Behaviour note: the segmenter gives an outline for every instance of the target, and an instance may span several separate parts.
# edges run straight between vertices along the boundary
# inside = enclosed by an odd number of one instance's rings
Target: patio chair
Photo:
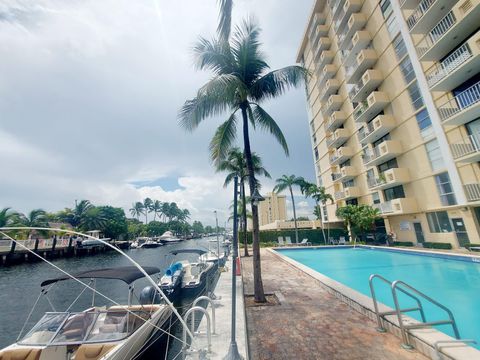
[[[341,236],[338,241],[337,245],[346,245],[346,241],[344,236]]]
[[[312,243],[307,240],[309,239],[305,238],[299,243],[299,245],[304,246],[312,246]]]
[[[283,241],[283,236],[278,236],[278,242],[279,246],[285,246],[284,239]]]
[[[292,246],[293,244],[291,240],[291,237],[287,236],[285,238],[285,242],[287,246]]]
[[[329,238],[329,244],[332,245],[336,245],[338,244],[338,240],[334,239],[336,238],[330,237]]]

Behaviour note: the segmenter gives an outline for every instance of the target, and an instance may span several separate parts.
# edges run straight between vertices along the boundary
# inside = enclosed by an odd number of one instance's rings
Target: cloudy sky
[[[221,119],[210,119],[193,133],[185,133],[178,125],[177,112],[185,100],[194,96],[196,89],[209,79],[209,74],[196,72],[192,65],[191,46],[199,35],[211,37],[216,29],[217,8],[214,0],[1,0],[0,9],[0,208],[9,206],[23,212],[40,207],[52,212],[73,205],[75,199],[88,199],[97,204],[110,204],[128,209],[132,203],[147,196],[164,201],[175,201],[192,212],[192,218],[213,224],[213,210],[226,215],[232,189],[222,190],[223,176],[214,172],[208,158],[208,143]],[[269,135],[262,133],[253,136],[253,150],[259,153],[273,178],[292,173],[314,181],[304,90],[299,89],[265,105],[284,131],[292,154],[288,159]],[[237,21],[248,14],[254,14],[263,28],[262,38],[271,68],[292,65],[313,0],[237,0],[234,12]],[[299,196],[300,214],[310,214],[312,210]],[[263,191],[271,190],[274,182],[265,180]]]

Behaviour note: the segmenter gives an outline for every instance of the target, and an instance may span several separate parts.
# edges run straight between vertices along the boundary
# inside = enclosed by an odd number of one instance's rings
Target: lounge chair
[[[346,241],[344,236],[341,236],[338,241],[337,245],[346,245]]]
[[[309,239],[305,238],[299,243],[299,245],[304,246],[312,246],[312,243],[307,240]]]
[[[279,246],[285,246],[284,239],[283,241],[283,236],[278,236],[278,242]]]
[[[287,236],[285,238],[285,242],[287,246],[292,246],[293,244],[291,240],[291,237]]]
[[[338,240],[334,239],[333,237],[329,237],[329,244],[332,245],[338,245]]]

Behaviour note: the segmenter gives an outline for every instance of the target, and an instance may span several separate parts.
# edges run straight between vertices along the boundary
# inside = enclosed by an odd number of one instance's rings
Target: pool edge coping
[[[287,263],[317,280],[321,284],[331,293],[337,298],[346,303],[352,308],[376,322],[376,317],[371,298],[345,285],[282,254],[277,250],[286,248],[267,248],[266,250],[270,252],[281,260]],[[409,339],[417,351],[430,358],[435,360],[435,355],[434,342],[442,340],[455,340],[454,338],[440,331],[433,328],[409,330]],[[442,358],[456,360],[469,360],[480,359],[480,350],[472,347],[464,343],[460,343],[452,345],[444,346],[441,349]],[[385,317],[383,322],[388,331],[401,339],[401,335],[397,317],[394,315]],[[378,301],[379,311],[389,311],[393,309]],[[325,246],[307,247],[307,249],[321,248],[325,248]],[[413,322],[417,322],[417,320],[406,316],[407,320]],[[288,249],[306,249],[305,247],[293,247]],[[327,246],[330,248],[338,248],[338,246]],[[354,247],[346,245],[345,248],[349,248]]]

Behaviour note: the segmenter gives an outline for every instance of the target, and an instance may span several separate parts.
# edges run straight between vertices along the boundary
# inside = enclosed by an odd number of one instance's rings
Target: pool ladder
[[[417,329],[440,325],[451,325],[456,339],[450,342],[472,342],[469,340],[461,340],[456,322],[452,312],[448,308],[422,292],[410,285],[400,280],[391,282],[384,277],[378,274],[372,274],[369,279],[369,284],[378,326],[377,330],[381,332],[386,332],[381,319],[388,315],[397,315],[399,325],[403,339],[402,347],[409,349],[413,348],[409,341],[408,331],[412,329]],[[374,279],[378,279],[387,284],[391,287],[392,294],[395,306],[395,310],[389,311],[379,311],[378,300],[377,302],[373,281]],[[448,319],[435,321],[427,321],[425,315],[422,303],[419,298],[422,298],[427,301],[445,311],[448,315]],[[421,323],[405,324],[402,313],[419,311],[422,321]],[[398,291],[415,300],[417,306],[401,309],[398,298]],[[439,354],[439,347],[434,346],[438,356]]]

